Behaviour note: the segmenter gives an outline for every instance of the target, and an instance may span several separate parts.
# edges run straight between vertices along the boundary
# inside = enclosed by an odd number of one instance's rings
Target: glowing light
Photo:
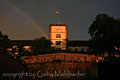
[[[16,4],[10,3],[10,2],[6,0],[1,0],[7,4],[11,7],[17,10],[18,11],[27,18],[28,18],[29,21],[30,19],[30,23],[31,21],[33,25],[40,30],[40,31],[48,40],[48,36],[40,26],[28,15],[22,10],[15,5]]]
[[[58,12],[60,11],[56,11],[56,14],[60,13]]]
[[[15,55],[16,55],[20,53],[16,52]]]
[[[96,60],[97,63],[100,61]]]
[[[31,46],[25,46],[23,47],[27,50],[29,50]]]

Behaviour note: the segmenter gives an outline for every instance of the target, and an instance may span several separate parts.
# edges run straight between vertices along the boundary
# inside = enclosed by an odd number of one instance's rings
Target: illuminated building
[[[51,46],[55,48],[55,50],[66,50],[70,51],[85,52],[89,52],[88,41],[74,40],[68,40],[68,28],[66,24],[50,24],[49,27],[49,39],[51,40],[52,44]],[[32,46],[33,40],[11,40],[10,42],[13,46],[17,46],[22,45],[24,44],[24,48],[27,50],[31,50],[30,49]]]
[[[49,29],[50,30],[49,35],[49,39],[50,39],[52,43],[52,48],[53,46],[56,50],[60,49],[58,50],[66,50],[67,46],[66,44],[68,39],[68,34],[67,25],[65,24],[50,24]]]
[[[68,48],[65,48],[70,51],[74,51],[83,52],[89,52],[88,41],[83,40],[85,41],[81,40],[68,40],[66,45],[64,46]],[[24,48],[27,50],[28,48],[29,50],[32,45],[33,41],[34,40],[11,40],[9,43],[13,45],[13,49],[15,47],[19,47],[17,46],[22,45],[24,44]],[[54,46],[54,45],[53,44],[53,46]]]
[[[67,43],[68,50],[71,51],[85,52],[89,52],[88,41],[87,40],[81,41],[83,40],[69,40]]]
[[[52,44],[51,46],[55,48],[55,50],[67,50],[72,51],[85,52],[89,52],[88,41],[74,40],[68,40],[68,28],[66,24],[50,24],[49,27],[49,39],[51,40]],[[24,44],[24,47],[27,51],[29,49],[30,51],[30,47],[32,47],[33,40],[13,40],[9,42],[14,46],[18,46]]]

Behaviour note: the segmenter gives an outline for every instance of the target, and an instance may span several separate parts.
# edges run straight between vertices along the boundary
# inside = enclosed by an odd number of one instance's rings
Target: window
[[[61,38],[61,35],[60,34],[56,34],[56,38]]]
[[[61,41],[56,41],[56,45],[61,45]]]

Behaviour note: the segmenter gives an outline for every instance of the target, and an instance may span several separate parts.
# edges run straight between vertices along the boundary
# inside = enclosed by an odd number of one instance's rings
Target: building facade
[[[73,51],[84,52],[89,52],[88,41],[86,40],[69,40],[67,43],[67,47],[69,51]]]
[[[50,30],[49,33],[49,39],[50,39],[52,43],[52,47],[54,47],[57,51],[57,49],[62,50],[66,50],[67,46],[66,44],[68,39],[68,34],[67,25],[65,24],[50,24],[49,29]]]

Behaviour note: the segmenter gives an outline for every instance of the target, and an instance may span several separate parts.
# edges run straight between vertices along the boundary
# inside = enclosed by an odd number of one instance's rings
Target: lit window
[[[60,34],[56,34],[56,38],[61,38],[61,35]]]
[[[61,45],[61,41],[56,41],[56,45]]]

